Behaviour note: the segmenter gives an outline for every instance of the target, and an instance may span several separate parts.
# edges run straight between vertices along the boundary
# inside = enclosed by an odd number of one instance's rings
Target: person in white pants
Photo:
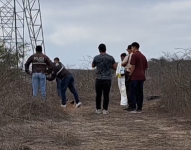
[[[125,106],[127,105],[127,100],[128,102],[127,97],[126,91],[125,80],[125,67],[121,66],[121,63],[126,56],[127,55],[126,53],[122,53],[121,56],[121,62],[119,62],[116,70],[116,74],[118,78],[118,85],[121,96],[121,98],[120,105]]]

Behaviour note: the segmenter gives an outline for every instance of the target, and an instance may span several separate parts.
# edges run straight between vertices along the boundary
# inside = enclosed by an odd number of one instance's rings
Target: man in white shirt
[[[129,74],[131,69],[131,64],[130,64],[133,53],[132,48],[131,50],[131,45],[129,45],[127,49],[127,51],[129,55],[125,57],[121,65],[125,67],[126,68],[125,79],[126,92],[128,101],[128,107],[123,110],[127,110],[131,109],[131,105],[130,94],[130,78]]]
[[[119,62],[116,70],[116,74],[118,78],[118,86],[120,91],[121,97],[120,105],[125,106],[127,105],[127,96],[126,92],[125,79],[125,67],[121,66],[121,64],[124,59],[127,55],[126,53],[122,53],[121,56],[121,62]]]

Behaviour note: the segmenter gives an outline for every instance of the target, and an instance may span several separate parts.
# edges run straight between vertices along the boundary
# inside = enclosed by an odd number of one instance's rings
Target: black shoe
[[[137,110],[134,108],[130,108],[126,111],[131,112],[133,112]]]
[[[128,110],[126,111],[131,110],[131,108],[129,105],[128,107],[123,109],[124,110]]]
[[[136,111],[138,112],[136,113],[142,113],[142,110],[140,109]]]

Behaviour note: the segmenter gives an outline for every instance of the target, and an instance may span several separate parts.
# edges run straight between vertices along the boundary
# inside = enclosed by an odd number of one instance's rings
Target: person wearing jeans
[[[57,87],[57,92],[59,97],[61,97],[61,88],[60,83],[61,85],[61,80],[57,78],[56,77]]]
[[[38,94],[39,86],[41,90],[41,95],[44,99],[46,96],[46,75],[43,73],[33,73],[32,76],[32,83],[33,91],[33,95],[35,98]]]
[[[39,87],[40,87],[41,95],[42,98],[45,98],[46,96],[46,75],[47,67],[52,68],[53,66],[52,62],[49,58],[49,57],[42,53],[42,47],[40,46],[36,46],[36,53],[30,56],[25,64],[25,72],[30,75],[32,75],[32,81],[33,95],[35,98],[38,94]],[[31,63],[32,65],[32,71],[33,72],[29,71],[29,67]]]
[[[53,71],[51,75],[51,77],[47,77],[47,80],[52,81],[56,78],[58,78],[61,82],[60,81],[60,86],[62,102],[61,107],[64,107],[64,109],[67,105],[66,93],[67,88],[69,88],[70,91],[73,95],[75,100],[76,106],[76,108],[79,108],[82,104],[79,99],[79,97],[74,84],[74,79],[72,75],[64,66],[65,65],[63,65],[59,63],[54,63],[53,67]]]
[[[77,104],[79,104],[79,103],[80,102],[80,105],[81,105],[81,103],[80,101],[79,100],[79,97],[74,84],[74,79],[72,75],[71,74],[69,75],[65,78],[61,80],[60,85],[61,93],[62,101],[62,105],[66,105],[67,101],[68,101],[66,97],[66,91],[68,87],[70,91],[73,95],[75,100],[76,105]]]
[[[100,44],[98,48],[100,53],[100,55],[95,56],[92,63],[92,67],[97,69],[96,78],[95,88],[96,92],[96,113],[99,114],[101,113],[101,100],[103,94],[103,114],[108,114],[109,97],[111,85],[112,73],[112,69],[116,69],[116,66],[115,59],[111,56],[106,53],[106,48],[105,44]]]
[[[139,51],[139,47],[140,47],[138,43],[137,42],[133,42],[131,46],[133,51],[133,53],[130,64],[132,65],[130,72],[130,76],[129,76],[128,80],[130,80],[130,89],[131,95],[130,93],[131,99],[131,109],[127,111],[129,111],[132,113],[140,113],[142,112],[143,100],[143,86],[144,82],[146,79],[145,75],[145,71],[146,71],[148,67],[148,63],[146,57]]]

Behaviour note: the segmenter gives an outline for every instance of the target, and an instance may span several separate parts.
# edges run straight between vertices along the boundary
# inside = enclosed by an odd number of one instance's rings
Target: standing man
[[[60,63],[54,63],[53,66],[53,71],[50,78],[48,77],[47,76],[47,80],[52,81],[56,78],[57,78],[61,81],[60,83],[61,93],[62,103],[61,107],[66,107],[67,100],[66,97],[66,92],[67,88],[69,88],[75,99],[76,104],[76,108],[78,108],[83,104],[79,101],[79,97],[74,84],[74,79],[71,73]]]
[[[30,56],[25,64],[25,72],[28,74],[32,75],[32,81],[33,95],[35,98],[38,94],[39,86],[40,88],[42,98],[46,98],[46,70],[47,66],[51,68],[53,67],[52,61],[49,58],[49,57],[42,53],[42,47],[40,46],[36,46],[36,53]],[[29,67],[32,62],[32,72],[29,71]]]
[[[130,89],[130,84],[129,75],[130,77],[131,64],[130,64],[133,52],[130,44],[127,48],[127,51],[129,55],[125,57],[121,65],[125,67],[126,69],[125,76],[125,80],[126,92],[128,100],[128,107],[123,110],[131,110],[131,99],[130,92],[131,94]]]
[[[95,88],[96,90],[96,113],[99,114],[101,113],[101,105],[102,93],[103,95],[103,114],[108,114],[109,96],[111,85],[112,73],[112,69],[116,69],[115,59],[111,56],[106,53],[106,48],[105,44],[100,44],[98,48],[100,53],[99,55],[95,56],[92,63],[92,67],[97,69],[96,78]]]
[[[130,78],[129,78],[131,81],[130,85],[131,93],[131,98],[132,106],[130,112],[133,113],[140,113],[142,112],[143,100],[143,87],[144,81],[146,80],[145,73],[146,69],[147,71],[148,65],[147,60],[145,56],[139,51],[140,46],[139,43],[135,42],[131,45],[133,53],[130,64],[132,65],[130,72]]]
[[[127,105],[127,96],[126,92],[125,79],[125,67],[121,66],[121,64],[126,56],[126,53],[122,53],[120,57],[121,57],[121,62],[119,62],[117,67],[116,74],[118,78],[118,86],[120,91],[121,97],[120,105],[125,106]]]

